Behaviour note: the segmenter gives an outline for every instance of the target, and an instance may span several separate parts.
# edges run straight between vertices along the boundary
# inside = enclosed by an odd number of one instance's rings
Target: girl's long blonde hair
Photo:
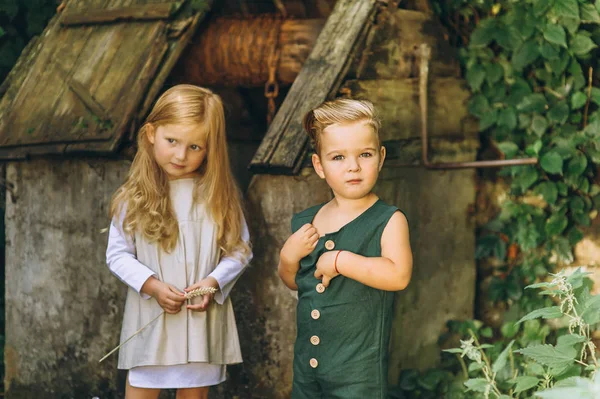
[[[176,217],[170,200],[168,176],[157,163],[153,155],[153,146],[148,139],[147,128],[155,129],[162,125],[195,125],[206,131],[207,141],[206,157],[198,170],[201,176],[194,191],[194,199],[205,202],[210,215],[218,227],[217,242],[221,250],[221,257],[239,250],[242,256],[249,255],[249,247],[241,238],[243,227],[243,213],[240,194],[231,171],[227,148],[223,105],[220,97],[207,89],[191,85],[177,85],[168,90],[160,96],[137,136],[138,150],[132,164],[126,181],[115,193],[111,201],[110,218],[121,217],[124,208],[126,212],[121,222],[124,232],[131,234],[138,231],[151,242],[156,242],[167,252],[172,251],[177,243],[179,231]]]

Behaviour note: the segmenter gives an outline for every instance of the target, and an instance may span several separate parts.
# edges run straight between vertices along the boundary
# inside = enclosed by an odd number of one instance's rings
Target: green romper
[[[317,260],[326,251],[345,250],[368,257],[381,257],[381,236],[390,218],[398,209],[379,200],[377,202],[339,230],[321,237],[312,253],[302,259],[295,280],[298,286],[297,325],[297,336],[294,351],[294,371],[292,399],[338,398],[343,399],[385,399],[387,395],[387,365],[394,293],[369,287],[355,280],[341,276],[334,278],[326,289],[314,276]],[[313,222],[314,217],[324,204],[320,204],[295,215],[292,219],[292,232],[296,231],[305,224]]]

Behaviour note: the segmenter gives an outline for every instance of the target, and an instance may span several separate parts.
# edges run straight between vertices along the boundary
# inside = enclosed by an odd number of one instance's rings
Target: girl
[[[315,171],[332,188],[334,199],[294,215],[292,219],[292,233],[280,252],[279,275],[290,289],[298,290],[297,321],[297,335],[294,352],[293,399],[340,398],[358,398],[383,399],[387,397],[387,353],[392,318],[393,292],[404,289],[409,283],[412,267],[407,218],[395,207],[385,204],[372,191],[385,158],[385,148],[381,145],[378,133],[379,125],[371,102],[343,99],[321,104],[304,117],[304,127],[312,140],[315,150],[312,160]]]
[[[243,216],[240,197],[230,169],[226,142],[223,106],[220,98],[209,90],[189,85],[178,85],[166,91],[158,100],[138,134],[138,150],[127,179],[113,197],[110,213],[112,219],[107,250],[107,265],[116,276],[129,286],[121,335],[122,342],[165,310],[162,315],[120,349],[118,367],[127,370],[126,399],[142,399],[157,398],[161,388],[177,388],[177,398],[208,398],[208,386],[220,384],[226,378],[226,365],[242,361],[235,320],[229,293],[251,258],[248,230]],[[218,293],[185,301],[184,293],[200,287],[215,287]]]

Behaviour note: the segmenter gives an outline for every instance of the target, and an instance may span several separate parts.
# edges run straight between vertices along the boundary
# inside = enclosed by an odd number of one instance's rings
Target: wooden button
[[[327,240],[325,243],[325,248],[328,250],[333,250],[335,248],[335,244],[334,241],[330,240]]]
[[[310,340],[311,344],[316,345],[314,346],[319,345],[320,341],[320,338],[318,336],[314,335],[310,338]]]
[[[311,317],[315,320],[319,319],[320,317],[320,311],[316,309],[315,309],[311,311]]]
[[[313,368],[317,368],[318,364],[318,363],[317,359],[313,358],[311,358],[310,361],[310,366]]]
[[[319,293],[323,293],[325,290],[325,286],[321,283],[320,283],[316,285],[316,291]]]

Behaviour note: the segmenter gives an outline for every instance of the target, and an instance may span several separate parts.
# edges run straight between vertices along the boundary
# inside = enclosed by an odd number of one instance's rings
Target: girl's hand
[[[316,270],[314,276],[318,279],[322,279],[322,284],[327,287],[332,279],[339,275],[335,270],[335,263],[336,257],[340,251],[328,251],[323,253],[319,258],[316,265]],[[339,256],[338,261],[339,263]]]
[[[163,282],[151,276],[142,287],[141,291],[146,293],[154,298],[165,312],[171,314],[175,314],[179,312],[185,300],[184,294],[175,287],[169,284]]]
[[[319,237],[317,230],[312,224],[307,223],[288,238],[283,247],[280,253],[280,256],[283,261],[288,264],[296,264],[303,258],[312,252],[315,247],[316,247]]]
[[[187,304],[186,308],[193,311],[198,311],[202,312],[207,310],[208,307],[214,298],[214,294],[207,294],[200,297],[191,298],[190,301],[193,303]],[[213,287],[217,289],[220,288],[218,284],[217,280],[212,277],[207,277],[199,282],[192,285],[184,289],[185,292],[188,292],[198,288],[205,287]]]

